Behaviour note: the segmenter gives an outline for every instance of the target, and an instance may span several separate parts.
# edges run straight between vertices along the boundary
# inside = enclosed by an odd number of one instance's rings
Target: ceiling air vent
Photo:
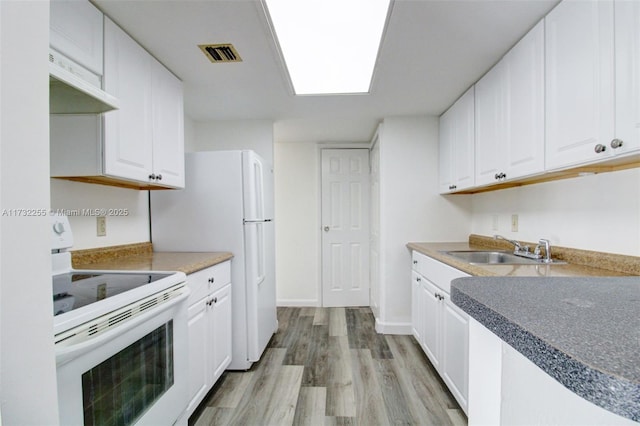
[[[198,45],[208,59],[213,63],[226,62],[241,62],[242,60],[232,44],[211,44],[207,45]]]

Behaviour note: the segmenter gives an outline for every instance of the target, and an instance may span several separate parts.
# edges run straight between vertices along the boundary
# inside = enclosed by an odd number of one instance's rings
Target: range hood
[[[119,108],[119,100],[101,89],[101,77],[84,68],[53,49],[50,49],[49,60],[50,86],[50,113],[65,114],[90,113],[101,113]]]

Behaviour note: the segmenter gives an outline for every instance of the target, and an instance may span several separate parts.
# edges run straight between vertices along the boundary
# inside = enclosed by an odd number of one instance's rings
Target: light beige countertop
[[[562,277],[591,276],[617,276],[640,275],[640,257],[603,253],[553,246],[551,248],[552,258],[568,262],[564,264],[486,265],[473,265],[442,252],[457,250],[486,250],[490,249],[509,250],[513,248],[509,243],[488,237],[476,235],[471,235],[468,242],[445,242],[441,243],[413,242],[406,244],[409,249],[419,252],[474,276]],[[527,243],[531,246],[535,247],[535,243]]]
[[[234,255],[229,252],[154,252],[151,243],[139,243],[126,245],[92,249],[72,251],[72,264],[75,269],[109,270],[172,271],[178,271],[189,274],[231,259]]]

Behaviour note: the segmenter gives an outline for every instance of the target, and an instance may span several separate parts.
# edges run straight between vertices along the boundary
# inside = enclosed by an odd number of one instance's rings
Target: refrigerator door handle
[[[257,237],[258,255],[257,280],[257,284],[260,285],[264,281],[266,276],[265,269],[266,255],[265,251],[264,236],[264,230],[262,224],[257,224]]]

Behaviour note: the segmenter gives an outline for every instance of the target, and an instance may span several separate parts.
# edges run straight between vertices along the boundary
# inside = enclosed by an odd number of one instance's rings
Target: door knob
[[[330,228],[329,226],[325,226],[324,229],[325,232],[329,232]]]

